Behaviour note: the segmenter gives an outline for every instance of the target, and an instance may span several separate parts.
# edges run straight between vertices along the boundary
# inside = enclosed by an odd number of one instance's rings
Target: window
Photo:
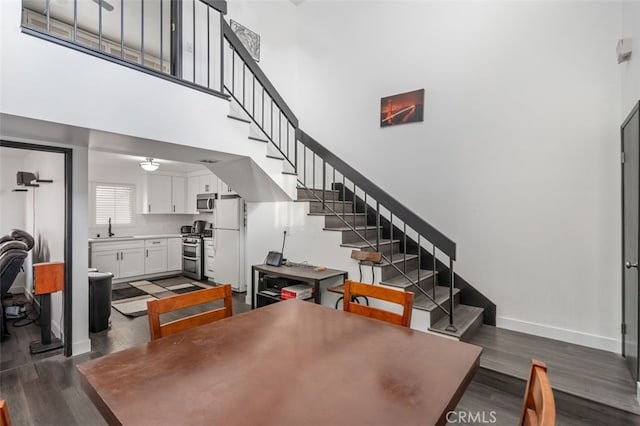
[[[110,217],[112,225],[129,225],[133,224],[134,216],[134,186],[119,184],[97,184],[95,186],[95,225],[107,225]]]

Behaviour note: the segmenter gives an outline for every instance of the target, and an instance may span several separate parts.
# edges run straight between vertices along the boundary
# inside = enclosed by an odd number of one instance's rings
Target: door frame
[[[72,148],[67,148],[4,140],[0,139],[0,146],[10,148],[56,153],[64,155],[65,194],[64,257],[65,266],[64,271],[63,312],[64,356],[68,357],[72,356],[72,322],[73,294],[72,265],[73,219],[72,215],[73,211],[73,197]]]

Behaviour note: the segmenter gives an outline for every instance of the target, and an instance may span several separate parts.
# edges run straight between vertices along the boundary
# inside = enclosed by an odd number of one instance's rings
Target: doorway
[[[13,210],[13,216],[9,220],[6,213],[2,215],[2,234],[7,233],[9,228],[20,227],[33,235],[35,243],[31,252],[31,262],[25,263],[24,292],[29,299],[33,294],[33,277],[29,264],[43,261],[64,261],[63,284],[63,291],[57,294],[53,293],[51,318],[54,325],[54,335],[59,334],[63,339],[63,352],[65,356],[72,356],[72,189],[72,149],[10,141],[0,140],[0,150],[6,154],[15,153],[16,160],[3,161],[2,174],[2,196],[14,202],[8,205],[3,202],[4,209]],[[28,172],[23,179],[18,179],[18,172]],[[30,173],[37,178],[32,181]]]
[[[638,311],[639,307],[638,274],[640,231],[639,221],[640,205],[640,101],[631,112],[621,127],[622,171],[622,245],[623,253],[622,264],[622,352],[633,378],[637,383],[639,376],[639,347],[638,343],[639,329],[639,320]]]

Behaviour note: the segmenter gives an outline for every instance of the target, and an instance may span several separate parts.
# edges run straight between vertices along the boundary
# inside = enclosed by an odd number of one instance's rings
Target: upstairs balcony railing
[[[47,1],[44,12],[29,7],[30,1],[23,2],[23,31],[75,49],[221,97],[232,98],[253,122],[259,138],[268,141],[285,161],[285,172],[296,174],[298,184],[322,204],[323,210],[336,216],[363,244],[363,248],[383,252],[383,259],[417,291],[423,294],[450,318],[448,330],[454,331],[454,262],[456,258],[456,243],[403,205],[299,128],[298,119],[224,19],[227,2],[208,0],[75,0],[64,2]],[[436,301],[436,272],[448,272],[449,296],[447,307]],[[421,287],[421,274],[428,267],[433,272],[432,289]],[[399,252],[393,249],[394,244],[399,244]],[[411,271],[417,266],[417,274]],[[386,251],[384,245],[392,248]]]

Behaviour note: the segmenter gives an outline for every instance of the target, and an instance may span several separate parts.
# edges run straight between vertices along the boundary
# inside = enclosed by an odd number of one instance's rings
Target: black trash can
[[[108,329],[111,310],[111,300],[112,282],[113,274],[108,272],[89,272],[89,326],[90,332],[99,332]]]

